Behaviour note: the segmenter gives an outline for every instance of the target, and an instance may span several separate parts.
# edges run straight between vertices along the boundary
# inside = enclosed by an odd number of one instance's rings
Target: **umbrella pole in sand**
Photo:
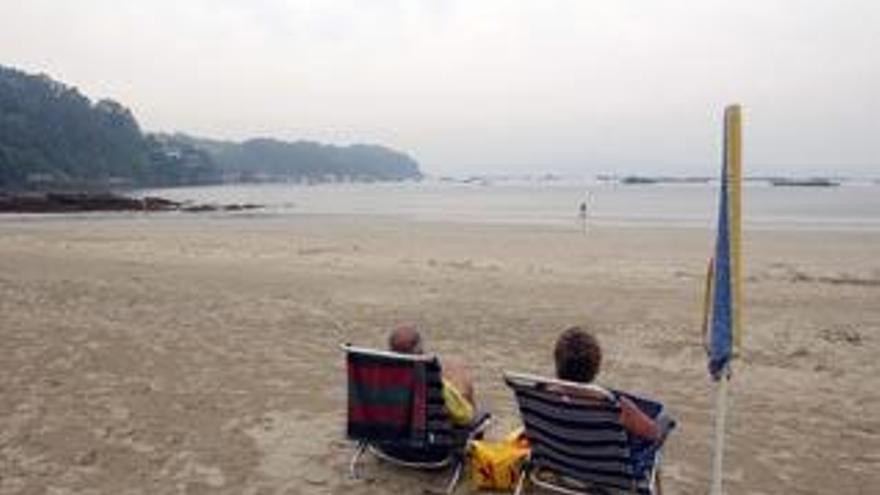
[[[710,375],[715,382],[715,404],[712,464],[710,495],[722,495],[723,463],[727,409],[727,396],[731,370],[730,364],[740,346],[742,293],[741,258],[741,110],[738,104],[725,108],[724,127],[724,149],[718,225],[715,254],[710,271],[710,281],[707,294],[707,301],[711,301],[711,311],[705,311],[706,316],[711,314],[711,322],[707,316],[704,321],[708,334],[707,345]]]

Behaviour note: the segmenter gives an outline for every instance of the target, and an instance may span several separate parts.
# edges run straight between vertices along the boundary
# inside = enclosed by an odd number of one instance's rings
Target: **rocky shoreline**
[[[117,194],[109,193],[8,193],[0,192],[0,213],[76,213],[85,212],[138,211],[152,212],[169,211],[197,212],[240,211],[258,209],[263,206],[252,204],[198,204],[186,202],[178,202],[158,197],[133,198]]]

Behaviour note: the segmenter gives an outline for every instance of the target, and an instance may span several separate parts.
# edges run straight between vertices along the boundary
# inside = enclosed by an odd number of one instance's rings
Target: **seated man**
[[[598,373],[601,365],[602,353],[598,342],[594,336],[578,327],[572,327],[562,333],[557,340],[554,352],[557,375],[559,379],[586,384],[592,382]],[[661,440],[669,428],[669,418],[657,410],[652,412],[653,418],[647,414],[631,399],[625,395],[617,393],[618,399],[621,407],[620,420],[621,425],[633,436],[653,442]]]
[[[614,392],[618,399],[621,408],[619,422],[630,435],[629,444],[633,455],[642,466],[653,462],[651,452],[654,446],[663,441],[675,423],[661,409],[655,410],[642,409],[635,401],[641,400],[619,392]],[[586,384],[592,382],[599,371],[602,359],[602,353],[598,342],[594,336],[578,327],[572,327],[563,332],[557,340],[554,353],[558,379]],[[658,469],[656,494],[662,493],[659,470]],[[564,390],[565,393],[584,393],[580,390]],[[639,401],[647,406],[648,401]]]
[[[468,426],[474,419],[475,414],[474,405],[474,392],[472,379],[465,368],[455,363],[444,361],[443,366],[443,392],[444,402],[452,423],[456,426]],[[414,325],[400,325],[393,330],[389,337],[389,347],[392,351],[404,354],[423,354],[422,337]]]

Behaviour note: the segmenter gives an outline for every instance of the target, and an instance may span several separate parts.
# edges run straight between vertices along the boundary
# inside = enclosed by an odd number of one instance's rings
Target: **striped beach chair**
[[[480,415],[469,428],[454,427],[445,408],[442,390],[442,372],[440,362],[435,355],[412,355],[354,347],[348,344],[341,346],[345,353],[348,378],[348,404],[347,437],[357,442],[357,447],[349,465],[350,476],[358,479],[358,462],[367,450],[380,459],[399,466],[420,469],[435,469],[452,468],[452,474],[446,485],[445,493],[452,493],[457,485],[463,469],[468,444],[488,426],[489,414]]]
[[[634,493],[649,495],[658,493],[657,472],[662,444],[652,445],[630,437],[620,423],[620,406],[616,393],[595,385],[582,384],[517,373],[504,373],[505,382],[514,391],[531,449],[530,457],[524,465],[517,484],[516,495],[522,493],[526,479],[538,486],[568,494],[597,493],[601,494]],[[639,403],[650,403],[658,412],[663,406],[636,398]]]

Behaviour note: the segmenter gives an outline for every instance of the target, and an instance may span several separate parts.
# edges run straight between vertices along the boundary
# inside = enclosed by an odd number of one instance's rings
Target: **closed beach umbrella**
[[[741,269],[741,108],[737,105],[726,107],[724,119],[724,150],[723,154],[716,243],[714,255],[710,263],[707,284],[706,309],[704,322],[709,374],[716,385],[716,394],[711,495],[722,494],[722,460],[726,411],[727,385],[731,375],[731,361],[739,348],[741,332],[742,283]]]

